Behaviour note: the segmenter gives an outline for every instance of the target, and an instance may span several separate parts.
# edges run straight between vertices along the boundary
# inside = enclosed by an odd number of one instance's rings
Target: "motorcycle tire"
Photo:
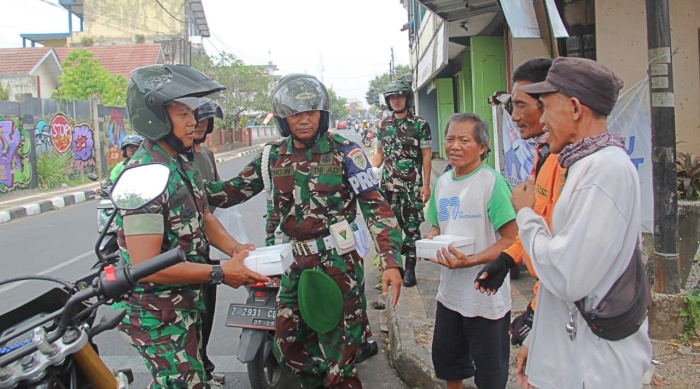
[[[274,354],[270,351],[267,358],[264,358],[265,342],[271,342],[271,340],[266,340],[260,347],[253,360],[247,364],[247,369],[250,383],[252,389],[297,389],[302,387],[296,377],[282,369]]]

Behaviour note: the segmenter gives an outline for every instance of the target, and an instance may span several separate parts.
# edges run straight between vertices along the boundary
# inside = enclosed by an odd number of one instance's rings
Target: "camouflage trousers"
[[[417,184],[406,184],[399,190],[390,191],[383,187],[381,191],[396,217],[399,226],[405,236],[403,242],[401,253],[406,258],[416,258],[416,250],[415,241],[420,239],[420,226],[424,219],[423,209],[424,205],[420,197],[420,186]]]
[[[205,371],[201,358],[202,336],[202,325],[199,311],[151,310],[130,310],[118,328],[121,335],[128,343],[135,347],[145,361],[147,367],[153,378],[152,389],[175,389],[187,388],[202,389],[208,387],[205,378]]]
[[[371,335],[368,318],[366,314],[366,301],[364,293],[364,276],[363,261],[355,251],[342,256],[335,254],[335,249],[324,253],[304,257],[296,256],[295,261],[284,275],[277,298],[278,315],[276,322],[275,344],[273,348],[275,355],[285,369],[298,376],[304,387],[316,388],[320,386],[333,387],[349,387],[348,382],[359,382],[354,362],[355,355],[359,346]],[[321,268],[338,284],[344,298],[344,315],[337,328],[327,333],[321,334],[315,332],[307,325],[301,315],[298,300],[298,287],[301,271],[314,268]]]

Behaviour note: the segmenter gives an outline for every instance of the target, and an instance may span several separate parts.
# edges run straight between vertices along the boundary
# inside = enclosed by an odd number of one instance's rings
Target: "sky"
[[[322,80],[326,86],[333,89],[341,98],[356,98],[366,105],[365,95],[370,82],[374,77],[388,72],[393,48],[394,65],[409,65],[408,32],[399,30],[407,20],[407,13],[398,0],[356,0],[350,1],[328,0],[202,0],[211,34],[210,38],[193,38],[194,43],[202,40],[208,54],[215,55],[221,52],[229,52],[251,65],[267,64],[269,60],[278,66],[277,76],[296,72],[312,74]],[[58,5],[58,0],[0,0],[0,8],[6,16],[0,26],[0,47],[22,47],[22,41],[19,35],[25,33],[53,33],[68,32],[67,11]],[[74,19],[74,30],[78,28],[77,19]]]

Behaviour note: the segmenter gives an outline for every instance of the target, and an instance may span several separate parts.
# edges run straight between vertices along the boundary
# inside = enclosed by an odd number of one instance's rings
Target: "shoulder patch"
[[[345,174],[355,194],[360,195],[376,189],[378,185],[378,181],[372,170],[364,153],[357,145],[353,144],[343,150],[344,154]]]

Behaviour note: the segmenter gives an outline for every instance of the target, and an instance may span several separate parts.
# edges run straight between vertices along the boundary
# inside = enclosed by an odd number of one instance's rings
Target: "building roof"
[[[31,75],[41,63],[47,59],[52,59],[58,62],[55,52],[49,47],[31,47],[27,48],[0,48],[0,75]]]
[[[92,53],[101,66],[108,70],[111,75],[121,74],[128,80],[133,69],[143,66],[164,63],[164,55],[160,44],[137,44],[133,45],[90,46],[82,47]],[[58,47],[54,49],[61,63],[65,60],[72,50],[79,48],[77,47]]]

